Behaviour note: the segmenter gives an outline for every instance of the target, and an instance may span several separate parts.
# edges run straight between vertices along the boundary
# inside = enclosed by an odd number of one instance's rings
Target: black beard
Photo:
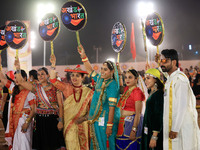
[[[167,68],[165,66],[161,66],[162,71],[164,72],[168,72]]]

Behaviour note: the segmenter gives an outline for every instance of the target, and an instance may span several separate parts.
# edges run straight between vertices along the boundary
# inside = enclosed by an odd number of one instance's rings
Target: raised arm
[[[66,91],[66,84],[58,80],[57,81],[56,74],[56,69],[55,71],[56,67],[56,58],[54,54],[53,53],[50,57],[51,66],[50,77],[50,82],[58,89],[63,92],[65,89]]]
[[[124,91],[124,87],[123,78],[122,72],[120,68],[120,64],[117,62],[116,64],[118,72],[119,78],[120,89],[120,93],[121,95]]]
[[[3,85],[6,85],[8,80],[7,79],[4,75],[2,71],[2,66],[1,53],[0,55],[0,79]]]
[[[79,53],[83,63],[85,67],[87,72],[90,74],[91,74],[93,70],[91,65],[89,61],[87,55],[86,57],[85,51],[82,45],[81,45],[77,47],[77,49]]]
[[[26,89],[33,92],[34,94],[35,92],[35,90],[33,90],[34,88],[32,84],[31,83],[24,80],[21,74],[20,65],[20,63],[18,57],[15,61],[14,65],[15,65],[17,71],[16,72],[16,78],[19,84],[25,88]]]

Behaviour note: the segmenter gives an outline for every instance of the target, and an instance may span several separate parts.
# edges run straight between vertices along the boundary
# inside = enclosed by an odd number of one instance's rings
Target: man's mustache
[[[161,68],[167,68],[165,66],[161,66]]]

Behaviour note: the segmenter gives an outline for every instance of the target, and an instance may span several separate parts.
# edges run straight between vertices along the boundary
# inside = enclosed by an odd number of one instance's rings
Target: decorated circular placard
[[[41,23],[39,25],[39,33],[42,39],[46,41],[53,41],[57,36],[58,35],[60,26],[59,25],[59,21],[58,17],[54,14],[53,13],[49,13],[45,15],[42,19]]]
[[[5,40],[5,27],[7,26],[4,25],[2,26],[0,26],[0,50],[3,50],[7,48],[8,46]]]
[[[11,21],[7,26],[6,24],[5,31],[5,39],[7,43],[11,48],[15,49],[19,49],[21,48],[26,44],[27,40],[27,30],[25,24],[19,21]]]
[[[147,16],[145,24],[146,27],[145,30],[147,37],[150,41],[153,44],[151,45],[157,46],[161,44],[163,40],[164,34],[164,25],[162,20],[159,14],[155,13],[152,14]]]
[[[83,5],[82,4],[75,1],[70,1],[68,2],[67,2],[62,6],[61,11],[61,18],[63,23],[69,30],[74,31],[78,31],[82,29],[86,25],[87,19],[87,14],[85,9]]]
[[[126,39],[127,35],[125,25],[120,22],[116,22],[118,23],[115,23],[112,29],[111,38],[111,42],[113,50],[118,53],[122,51],[124,48],[126,43]]]

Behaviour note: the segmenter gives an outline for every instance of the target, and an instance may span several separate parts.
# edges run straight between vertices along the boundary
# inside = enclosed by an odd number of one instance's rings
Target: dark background
[[[127,42],[124,50],[121,54],[120,61],[122,62],[131,61],[130,44],[131,24],[133,21],[135,28],[135,35],[137,55],[136,61],[144,61],[145,59],[140,19],[137,8],[139,0],[77,0],[83,4],[87,11],[88,19],[86,26],[79,33],[81,42],[84,47],[89,58],[92,63],[96,63],[96,52],[93,47],[101,47],[102,51],[99,51],[99,62],[103,62],[109,57],[117,57],[117,54],[112,50],[110,38],[111,38],[111,30],[114,24],[119,21],[125,24],[127,31]],[[159,13],[163,20],[165,29],[165,34],[163,42],[159,47],[160,50],[167,48],[172,48],[177,49],[179,53],[179,57],[181,60],[196,59],[200,59],[200,40],[199,36],[200,30],[200,0],[185,0],[179,1],[161,0],[155,1],[153,1],[155,12]],[[36,16],[37,7],[38,3],[45,3],[52,2],[56,8],[55,14],[60,18],[60,10],[63,4],[68,1],[64,0],[6,0],[1,3],[0,16],[0,25],[4,25],[7,20],[31,20],[31,31],[36,31],[36,47],[32,51],[33,66],[43,65],[43,40],[39,37],[38,28],[39,27]],[[66,29],[60,19],[60,33],[54,41],[54,49],[57,60],[57,65],[67,65],[80,64],[81,60],[77,52],[77,48],[76,34]],[[50,47],[50,43],[47,41],[46,65],[49,65]],[[3,66],[6,66],[7,62],[6,57],[6,52],[2,52],[3,62]],[[188,49],[188,44],[192,44],[193,50]],[[156,51],[156,47],[154,47],[152,51]]]

